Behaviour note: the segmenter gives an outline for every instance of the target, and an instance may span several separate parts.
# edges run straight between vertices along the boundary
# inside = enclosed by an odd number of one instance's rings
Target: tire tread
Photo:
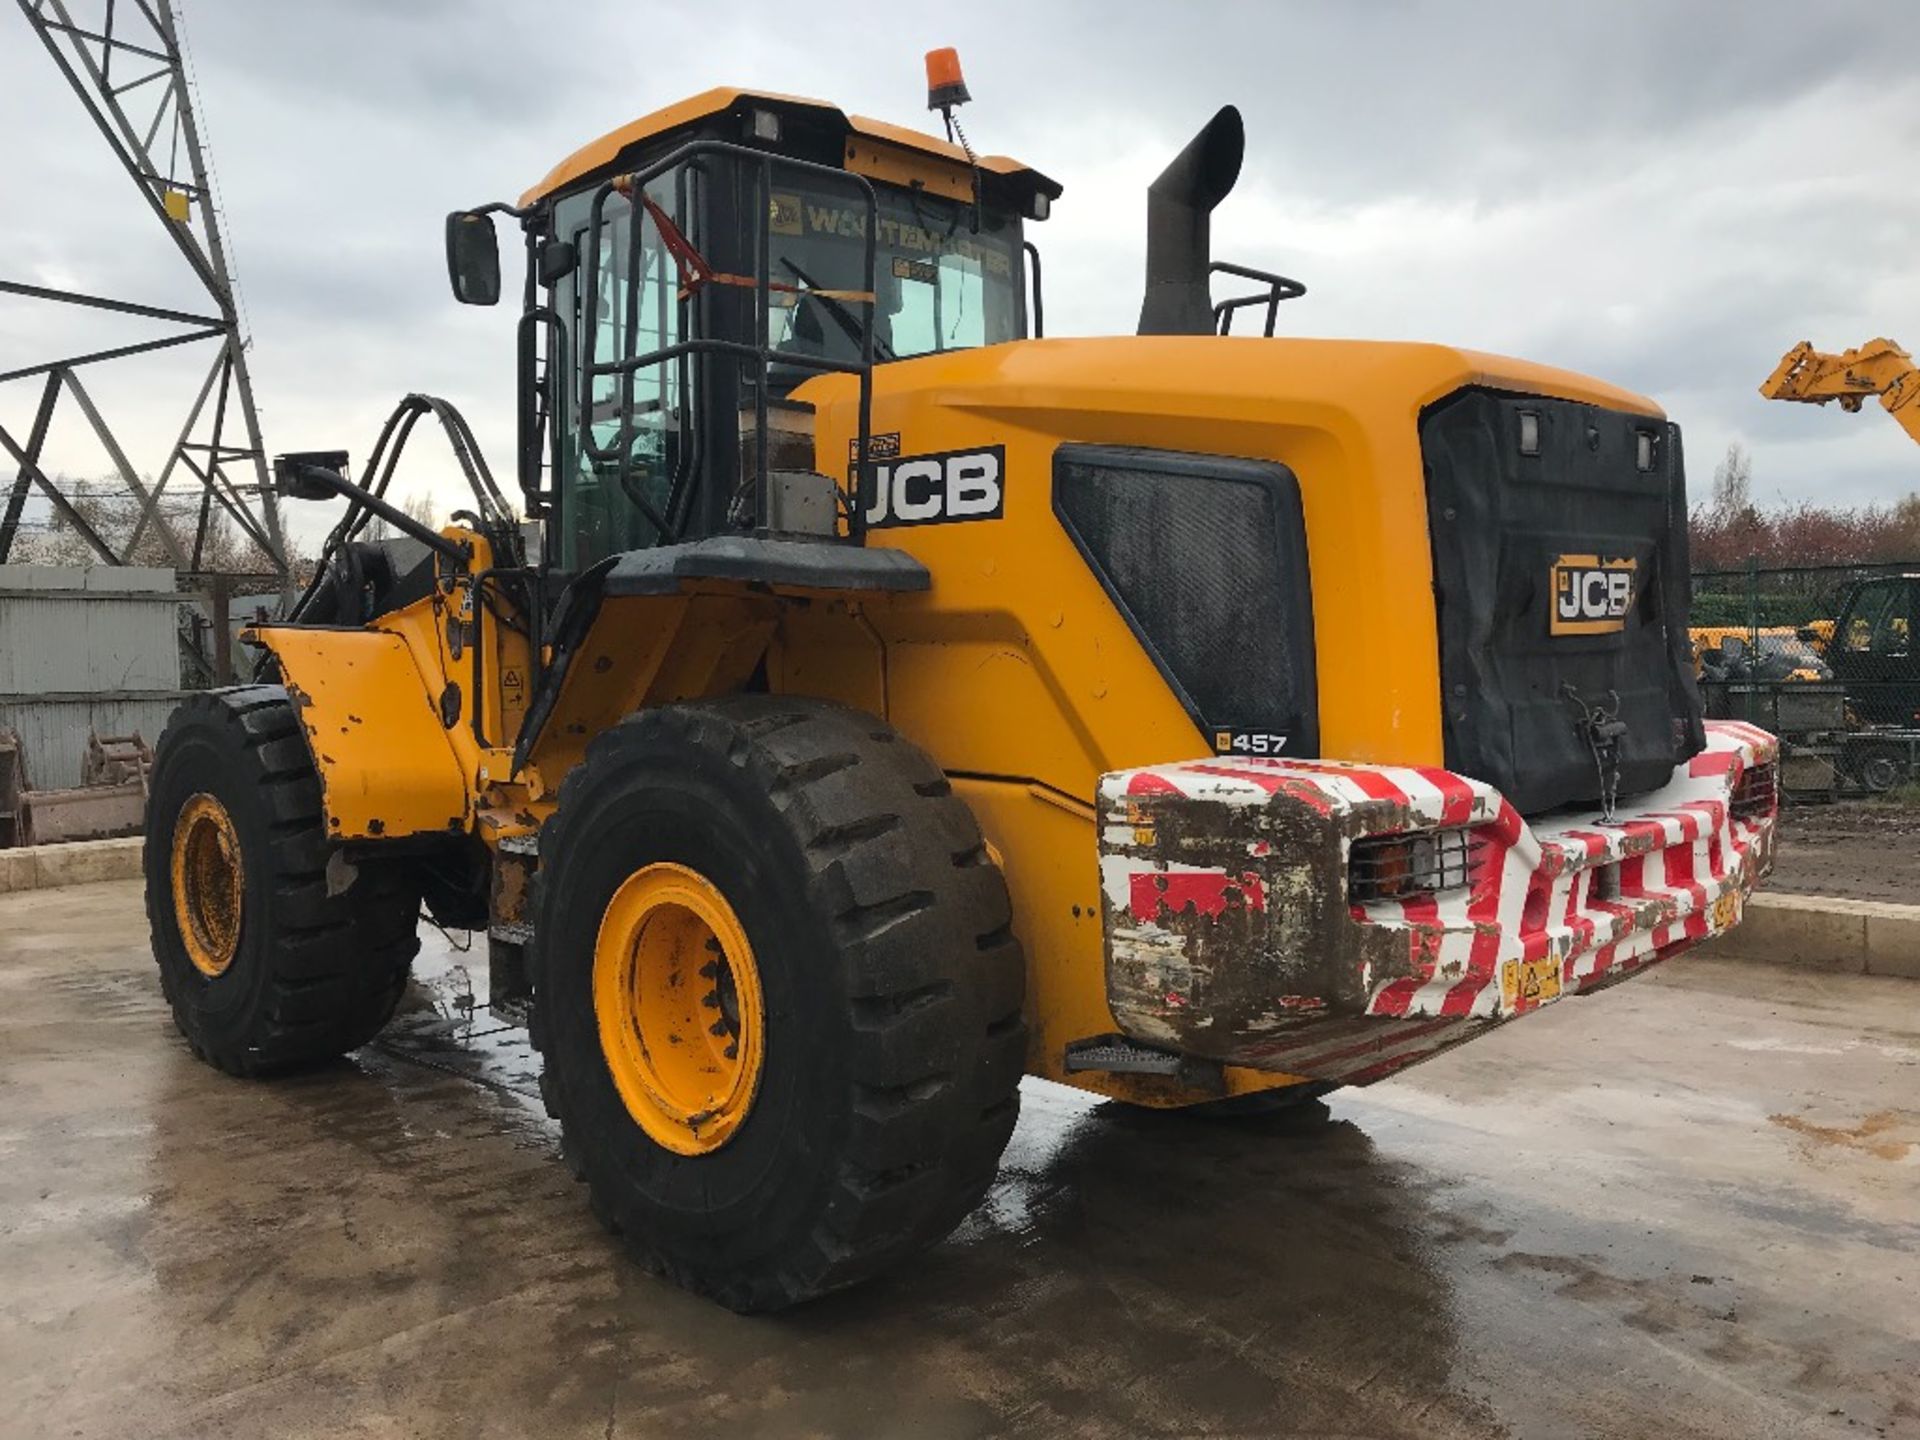
[[[565,782],[539,842],[544,868],[566,866],[576,821],[613,769],[656,748],[693,746],[721,757],[771,799],[804,857],[806,892],[835,944],[842,972],[835,979],[848,1007],[851,1130],[823,1204],[801,1242],[758,1273],[714,1273],[649,1245],[643,1220],[586,1157],[595,1140],[570,1114],[539,1000],[547,967],[569,961],[545,950],[538,921],[529,957],[535,988],[531,1041],[543,1055],[542,1097],[561,1127],[568,1167],[594,1191],[594,1210],[647,1267],[739,1311],[775,1310],[857,1282],[945,1236],[983,1198],[1017,1118],[1025,1048],[1023,952],[1012,932],[1005,882],[985,848],[972,813],[931,759],[873,717],[814,699],[745,695],[643,710],[597,736]],[[543,918],[544,875],[535,873],[532,910]]]
[[[331,850],[316,771],[286,691],[277,686],[256,685],[200,693],[178,706],[156,750],[155,786],[174,752],[194,730],[237,752],[232,758],[262,810],[262,830],[270,838],[264,854],[245,856],[246,863],[267,865],[270,914],[255,921],[266,925],[263,989],[244,1030],[225,1034],[198,1007],[197,974],[182,954],[168,958],[174,939],[170,874],[171,817],[150,814],[145,850],[146,908],[163,987],[177,1025],[197,1056],[231,1075],[262,1076],[333,1059],[364,1044],[387,1023],[400,1000],[417,946],[418,891],[387,867],[362,859],[355,883],[337,896],[326,892],[326,862]]]

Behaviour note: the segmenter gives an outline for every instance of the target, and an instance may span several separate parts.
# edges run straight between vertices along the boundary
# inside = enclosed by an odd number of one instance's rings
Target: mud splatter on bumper
[[[1763,731],[1737,722],[1711,722],[1706,750],[1605,824],[1594,814],[1523,818],[1491,786],[1439,769],[1295,760],[1209,759],[1109,773],[1100,784],[1100,854],[1109,1000],[1120,1028],[1135,1040],[1207,1059],[1353,1084],[1378,1079],[1515,1016],[1639,971],[1737,923],[1746,897],[1771,868],[1777,743]],[[1355,840],[1436,832],[1465,833],[1464,883],[1376,898],[1349,895],[1349,865]]]

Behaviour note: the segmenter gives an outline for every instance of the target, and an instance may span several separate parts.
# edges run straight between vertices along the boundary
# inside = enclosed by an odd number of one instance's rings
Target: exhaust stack
[[[1210,213],[1236,184],[1244,153],[1244,127],[1238,108],[1228,105],[1219,111],[1149,187],[1145,292],[1138,327],[1138,334],[1210,334],[1215,331],[1209,281],[1210,247]]]

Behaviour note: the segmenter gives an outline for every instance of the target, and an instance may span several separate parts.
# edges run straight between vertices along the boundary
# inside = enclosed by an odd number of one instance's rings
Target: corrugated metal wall
[[[125,567],[0,566],[0,726],[19,731],[34,788],[77,786],[89,729],[105,734],[139,733],[152,744],[181,695],[177,632],[179,598],[170,569]]]
[[[149,746],[155,744],[178,701],[177,692],[159,698],[130,701],[89,700],[16,702],[0,699],[0,727],[17,731],[27,756],[28,778],[34,789],[68,788],[82,783],[81,765],[90,728],[102,735],[126,735],[138,732]]]

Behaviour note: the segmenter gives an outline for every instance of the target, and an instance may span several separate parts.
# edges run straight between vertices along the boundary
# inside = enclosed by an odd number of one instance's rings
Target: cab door
[[[549,542],[562,570],[575,575],[609,555],[656,545],[663,538],[659,522],[685,503],[675,486],[685,487],[696,449],[692,419],[693,368],[683,356],[639,367],[624,385],[616,375],[600,373],[585,387],[581,378],[588,361],[604,366],[632,356],[672,349],[686,337],[686,307],[675,265],[650,215],[616,193],[604,198],[596,251],[589,265],[592,191],[566,197],[554,208],[556,238],[572,242],[581,259],[556,288],[555,302],[568,336],[563,364],[555,367],[559,393],[554,410],[561,428],[558,522]],[[686,230],[694,230],[685,188],[668,175],[649,185],[649,198]]]

